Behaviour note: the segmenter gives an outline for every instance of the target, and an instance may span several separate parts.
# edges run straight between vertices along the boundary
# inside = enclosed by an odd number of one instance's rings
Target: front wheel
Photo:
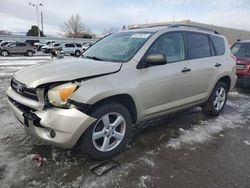
[[[105,159],[115,155],[124,149],[129,139],[132,129],[132,123],[131,116],[129,112],[123,105],[116,103],[111,103],[100,106],[90,115],[97,119],[86,131],[83,136],[82,140],[80,142],[80,147],[82,151],[87,153],[90,157],[94,159],[99,160]]]
[[[227,86],[224,82],[221,82],[217,83],[210,96],[207,102],[204,104],[203,111],[205,114],[210,115],[216,116],[220,114],[223,110],[227,100],[227,96],[228,90]]]

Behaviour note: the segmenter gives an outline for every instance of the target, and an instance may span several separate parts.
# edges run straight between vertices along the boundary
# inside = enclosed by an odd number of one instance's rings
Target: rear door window
[[[71,47],[71,48],[76,46],[72,43],[67,43],[69,44],[65,44],[65,47]]]
[[[210,44],[209,43],[208,36],[205,34],[186,32],[185,35],[186,42],[187,48],[187,53],[188,59],[193,59],[209,57],[211,56]]]

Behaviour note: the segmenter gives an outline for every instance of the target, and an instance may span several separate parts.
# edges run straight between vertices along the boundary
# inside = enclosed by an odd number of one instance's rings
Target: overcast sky
[[[143,23],[173,21],[173,16],[176,21],[187,19],[194,21],[242,29],[250,30],[250,0],[129,0],[65,0],[10,0],[0,0],[0,30],[6,30],[14,32],[25,32],[33,25],[37,25],[35,10],[32,6],[29,6],[29,2],[34,3],[41,3],[45,6],[39,9],[44,13],[44,32],[48,35],[57,35],[60,30],[60,26],[64,21],[68,20],[71,15],[77,13],[82,17],[82,21],[94,32],[98,34],[102,33],[104,29],[107,29],[111,27],[117,27],[122,28],[123,25]]]

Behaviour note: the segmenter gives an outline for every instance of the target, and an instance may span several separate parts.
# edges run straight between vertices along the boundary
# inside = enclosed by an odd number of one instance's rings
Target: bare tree
[[[66,37],[75,38],[82,38],[87,35],[90,35],[91,33],[90,29],[83,23],[81,18],[80,15],[76,14],[77,15],[72,15],[69,20],[62,25],[61,28],[62,31]]]

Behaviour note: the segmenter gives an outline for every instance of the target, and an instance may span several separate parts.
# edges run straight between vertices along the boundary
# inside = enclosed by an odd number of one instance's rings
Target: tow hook
[[[24,114],[23,112],[24,121],[24,125],[27,127],[29,127],[29,121],[32,121],[34,126],[41,127],[42,127],[40,123],[40,121],[41,119],[35,114],[31,112],[25,112]]]

